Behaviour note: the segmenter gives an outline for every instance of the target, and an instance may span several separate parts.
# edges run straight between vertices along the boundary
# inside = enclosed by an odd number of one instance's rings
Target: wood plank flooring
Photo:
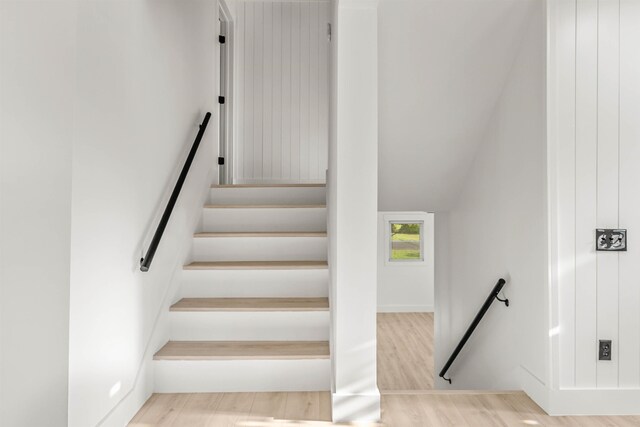
[[[377,333],[378,347],[377,364],[378,386],[381,391],[394,390],[431,390],[434,386],[434,320],[433,313],[379,313],[377,317]]]
[[[295,393],[213,393],[191,394],[154,394],[130,423],[128,427],[207,427],[230,426],[277,427],[294,426],[331,426],[330,392],[299,392]],[[522,392],[503,393],[461,392],[428,392],[405,394],[382,394],[382,422],[371,426],[414,427],[468,426],[472,427],[519,426],[598,427],[603,426],[636,427],[640,425],[640,417],[622,416],[592,417],[550,417]]]
[[[368,426],[411,427],[431,426],[507,427],[532,425],[558,427],[640,427],[640,417],[550,417],[523,392],[439,391],[427,389],[433,388],[433,315],[425,313],[378,314],[378,379],[382,397],[382,423]],[[228,426],[263,427],[322,426],[332,425],[330,394],[326,392],[290,393],[230,393],[154,394],[131,421],[128,427],[221,427]]]

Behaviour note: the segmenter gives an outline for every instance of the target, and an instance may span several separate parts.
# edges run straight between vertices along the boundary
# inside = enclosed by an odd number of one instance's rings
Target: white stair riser
[[[259,231],[326,231],[326,208],[223,208],[205,208],[203,214],[202,227],[201,231],[224,232],[244,231],[248,232]]]
[[[330,389],[330,359],[310,359],[308,360],[233,360],[211,361],[154,361],[155,379],[155,393],[233,392],[290,391],[326,391]]]
[[[186,270],[181,272],[181,298],[250,297],[328,297],[328,270],[210,270],[206,271]]]
[[[177,341],[277,341],[327,341],[329,337],[329,311],[302,311],[300,312],[170,312],[170,340]]]
[[[210,190],[209,203],[214,204],[324,204],[326,199],[326,189],[323,187],[305,187],[301,188],[291,187],[278,187],[274,188],[213,188]]]
[[[266,261],[327,260],[327,238],[321,237],[195,237],[193,241],[193,247],[192,260],[197,261]]]

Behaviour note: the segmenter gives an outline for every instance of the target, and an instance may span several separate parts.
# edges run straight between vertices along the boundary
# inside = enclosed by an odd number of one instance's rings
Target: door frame
[[[234,61],[234,24],[230,10],[225,0],[218,0],[218,18],[220,23],[218,36],[224,37],[224,44],[219,37],[217,41],[219,50],[218,61],[218,97],[224,97],[224,104],[218,99],[219,114],[218,123],[219,127],[218,162],[218,184],[233,184],[233,109],[234,102],[233,91],[234,83],[233,79]]]

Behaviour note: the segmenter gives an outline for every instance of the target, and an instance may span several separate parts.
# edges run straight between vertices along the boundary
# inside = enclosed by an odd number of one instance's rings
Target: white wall
[[[69,333],[69,272],[71,212],[71,159],[74,122],[73,106],[76,10],[73,2],[44,2],[0,1],[0,425],[8,427],[50,426],[62,427],[67,425]]]
[[[121,425],[127,421],[152,390],[152,377],[148,365],[153,354],[167,337],[162,317],[175,292],[176,275],[188,255],[192,234],[199,219],[206,190],[212,179],[217,131],[217,76],[217,3],[209,0],[170,1],[83,2],[78,6],[76,88],[76,124],[73,158],[73,198],[72,207],[69,426]],[[139,272],[139,261],[147,247],[158,220],[206,111],[215,112],[149,273]]]
[[[378,287],[378,312],[434,312],[435,247],[434,224],[434,214],[423,212],[379,212],[378,217],[378,275],[377,279]],[[388,235],[389,221],[423,221],[423,251],[424,261],[398,262],[388,262],[390,244]]]
[[[337,0],[333,4],[333,36],[331,46],[331,107],[329,172],[327,176],[331,321],[332,397],[333,421],[367,421],[378,420],[380,416],[380,397],[376,382],[376,284],[377,250],[377,178],[378,167],[377,146],[377,35],[377,1]]]
[[[250,1],[236,1],[236,73],[234,151],[234,182],[268,181],[295,182],[324,181],[327,167],[328,121],[328,53],[327,24],[329,20],[329,2],[324,0],[300,1]]]
[[[2,124],[2,239],[2,423],[8,426],[124,426],[153,391],[153,377],[149,368],[151,357],[167,336],[163,315],[175,291],[174,275],[188,256],[190,237],[197,224],[207,188],[214,176],[216,119],[214,115],[149,273],[139,273],[139,263],[205,112],[215,110],[217,4],[210,0],[102,2],[1,2],[2,78],[1,114]]]
[[[640,5],[636,0],[564,1],[549,3],[550,38],[549,131],[551,209],[553,281],[551,305],[553,317],[553,362],[552,391],[560,391],[549,404],[550,411],[556,413],[640,413],[640,327],[639,248],[634,243],[634,225],[640,226],[640,204],[637,187],[639,179],[640,95],[640,53],[637,47],[640,40]],[[628,252],[618,253],[595,252],[594,238],[595,228],[628,228],[631,239]],[[612,339],[612,361],[597,361],[597,343],[599,339]]]
[[[524,369],[540,379],[546,378],[546,347],[548,335],[546,301],[547,267],[545,111],[545,32],[543,3],[529,4],[529,20],[524,29],[517,55],[474,161],[466,176],[465,183],[456,203],[437,231],[445,234],[448,242],[442,249],[450,258],[442,263],[449,269],[436,285],[438,289],[436,297],[448,299],[437,303],[437,313],[436,370],[440,369],[464,333],[492,288],[501,276],[508,280],[504,290],[511,303],[509,308],[496,301],[448,373],[454,379],[451,386],[439,379],[435,384],[439,388],[476,389],[520,389],[520,371]]]
[[[414,211],[443,212],[451,208],[462,189],[466,176],[501,93],[518,50],[523,31],[529,18],[531,4],[541,2],[537,0],[381,0],[378,27],[379,59],[379,155],[381,159],[379,170],[379,211]]]

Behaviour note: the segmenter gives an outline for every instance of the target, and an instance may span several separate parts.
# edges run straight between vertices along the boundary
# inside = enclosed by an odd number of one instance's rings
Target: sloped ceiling
[[[381,0],[379,11],[379,210],[410,210],[447,211],[457,197],[500,95],[521,42],[534,2],[542,0]]]

